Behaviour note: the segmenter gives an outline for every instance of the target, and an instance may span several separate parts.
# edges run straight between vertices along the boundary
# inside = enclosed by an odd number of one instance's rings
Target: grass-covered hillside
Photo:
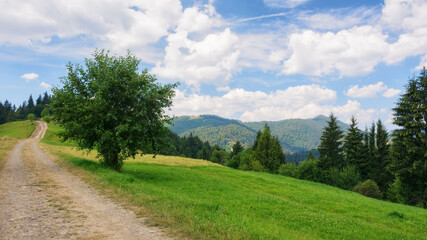
[[[174,132],[179,135],[192,129],[196,129],[202,127],[216,127],[230,125],[235,125],[251,130],[240,122],[236,120],[222,118],[214,115],[203,115],[199,116],[183,116],[175,118],[172,125],[169,128]]]
[[[310,150],[317,147],[320,143],[320,138],[322,134],[324,126],[327,126],[328,117],[322,116],[321,115],[311,119],[293,119],[278,121],[273,121],[251,122],[243,123],[247,126],[257,131],[263,129],[266,123],[269,126],[273,135],[278,135],[280,141],[284,149],[293,152],[305,151]],[[350,127],[344,123],[339,121],[338,125],[344,132]]]
[[[6,159],[12,150],[14,146],[18,143],[18,139],[24,139],[29,137],[35,128],[35,123],[28,121],[19,121],[15,122],[11,122],[0,125],[0,170],[3,164]]]
[[[197,136],[203,141],[208,141],[212,144],[218,144],[221,148],[230,149],[233,144],[238,140],[246,147],[252,145],[256,137],[256,132],[263,129],[266,123],[270,126],[272,134],[278,136],[279,140],[285,151],[290,152],[297,152],[310,150],[316,148],[320,142],[320,137],[324,128],[327,124],[329,118],[324,116],[320,116],[310,119],[292,119],[279,121],[246,122],[244,123],[236,120],[232,120],[210,115],[203,115],[195,117],[188,117],[190,116],[179,117],[174,120],[174,125],[169,127],[172,131],[182,136],[188,135],[191,133]],[[346,130],[350,126],[339,121],[339,125],[342,130]]]
[[[28,138],[31,135],[35,128],[35,123],[28,120],[26,121],[19,121],[11,122],[0,125],[0,137],[4,137],[6,136],[11,138],[22,139]]]
[[[61,162],[99,189],[140,214],[148,217],[148,222],[154,225],[166,227],[179,239],[185,238],[196,239],[385,239],[427,239],[427,210],[368,198],[353,192],[342,190],[325,185],[272,174],[240,171],[213,164],[205,161],[178,157],[153,156],[138,156],[134,159],[126,160],[121,173],[100,166],[95,160],[96,153],[87,154],[77,151],[71,146],[57,142],[54,133],[61,130],[50,123],[44,146]]]
[[[212,145],[216,144],[221,147],[227,149],[225,150],[230,150],[233,145],[238,141],[242,144],[245,148],[251,146],[255,140],[256,136],[254,131],[240,125],[232,124],[217,126],[204,126],[186,131],[180,134],[182,136],[187,136],[191,134],[197,136],[204,142],[208,141]]]

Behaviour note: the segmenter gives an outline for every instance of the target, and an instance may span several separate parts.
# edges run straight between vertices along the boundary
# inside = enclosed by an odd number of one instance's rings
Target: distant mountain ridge
[[[321,115],[311,119],[292,119],[277,121],[243,122],[236,120],[223,118],[215,115],[202,115],[198,116],[182,116],[174,119],[174,125],[169,126],[169,129],[181,136],[186,136],[192,134],[197,136],[203,141],[208,141],[212,144],[217,144],[221,147],[225,148],[229,150],[234,143],[238,140],[246,147],[251,146],[255,140],[257,131],[263,129],[265,124],[269,126],[273,135],[277,135],[285,151],[290,153],[295,152],[306,151],[317,147],[320,143],[320,138],[329,118]],[[339,121],[338,124],[341,129],[345,131],[348,129],[348,125]]]

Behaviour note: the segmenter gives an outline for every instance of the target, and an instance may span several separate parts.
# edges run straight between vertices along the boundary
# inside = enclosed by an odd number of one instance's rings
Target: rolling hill
[[[106,168],[97,163],[95,151],[88,154],[84,151],[77,151],[76,148],[60,142],[55,134],[60,131],[59,127],[50,124],[42,144],[43,148],[57,158],[57,163],[71,170],[85,181],[124,206],[128,206],[140,216],[144,216],[150,224],[164,228],[178,239],[217,239],[221,240],[266,239],[413,239],[427,239],[427,210],[425,209],[388,202],[366,197],[356,193],[317,183],[266,173],[236,170],[202,160],[158,155],[155,159],[150,154],[127,159],[121,172]]]
[[[283,147],[286,152],[297,152],[310,150],[318,146],[320,142],[320,137],[324,128],[327,124],[329,118],[321,115],[311,119],[293,119],[278,121],[242,122],[237,120],[227,119],[212,115],[201,115],[196,117],[187,116],[177,117],[174,121],[174,125],[169,128],[181,136],[185,136],[191,133],[197,136],[203,141],[208,141],[212,144],[217,144],[221,147],[228,149],[238,140],[246,147],[252,145],[256,137],[256,132],[263,129],[265,124],[270,127],[273,135],[277,135]],[[341,129],[346,130],[349,126],[342,122],[338,122]]]

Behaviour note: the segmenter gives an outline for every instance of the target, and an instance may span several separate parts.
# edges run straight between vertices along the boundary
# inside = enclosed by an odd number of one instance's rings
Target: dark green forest
[[[12,122],[18,120],[25,120],[29,118],[40,118],[45,117],[50,115],[52,113],[48,110],[48,106],[51,102],[51,98],[46,91],[43,95],[39,95],[35,101],[31,95],[29,96],[28,101],[24,101],[18,108],[7,100],[3,103],[0,102],[0,124],[8,122]],[[49,117],[45,118],[49,120]]]

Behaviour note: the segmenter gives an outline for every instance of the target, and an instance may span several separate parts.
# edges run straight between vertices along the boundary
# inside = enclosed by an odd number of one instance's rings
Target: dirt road
[[[38,121],[36,129],[29,139],[22,141],[16,145],[10,157],[5,163],[0,173],[0,239],[154,239],[169,239],[159,229],[145,226],[142,219],[136,218],[134,213],[121,207],[117,204],[102,196],[96,191],[78,178],[56,164],[39,148],[38,143],[43,137],[47,127],[46,123]]]

